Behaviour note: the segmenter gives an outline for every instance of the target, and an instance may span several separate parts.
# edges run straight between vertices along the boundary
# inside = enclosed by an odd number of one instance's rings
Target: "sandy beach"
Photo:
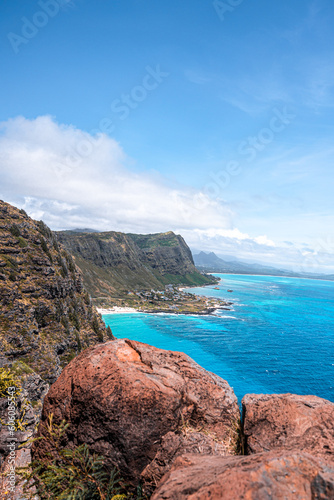
[[[136,309],[128,307],[121,307],[115,306],[109,309],[97,308],[96,308],[99,313],[103,315],[113,314],[128,313],[138,313],[138,311]]]

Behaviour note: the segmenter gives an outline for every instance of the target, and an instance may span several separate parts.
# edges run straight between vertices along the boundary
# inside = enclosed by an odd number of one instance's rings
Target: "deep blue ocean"
[[[208,316],[194,316],[159,314],[123,314],[105,315],[104,320],[118,338],[128,338],[144,342],[160,348],[185,352],[202,366],[227,380],[240,400],[247,393],[281,393],[312,394],[334,401],[334,282],[304,279],[226,274],[218,275],[222,280],[217,291],[212,287],[196,288],[188,291],[198,294],[223,298],[232,302],[231,310]]]

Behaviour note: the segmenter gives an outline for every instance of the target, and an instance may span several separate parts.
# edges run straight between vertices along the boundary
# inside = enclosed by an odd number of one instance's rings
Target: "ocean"
[[[134,339],[164,349],[184,352],[206,369],[222,377],[232,386],[239,400],[247,393],[280,393],[313,394],[334,402],[334,282],[326,281],[265,276],[233,275],[217,274],[222,280],[217,291],[213,286],[190,289],[192,293],[222,298],[232,302],[231,310],[207,316],[194,316],[162,314],[116,314],[103,316],[104,320],[111,327],[115,337]],[[226,291],[232,289],[232,294]]]

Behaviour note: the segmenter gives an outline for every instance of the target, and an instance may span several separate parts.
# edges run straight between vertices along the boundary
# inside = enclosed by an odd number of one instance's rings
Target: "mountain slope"
[[[103,298],[118,297],[126,294],[129,290],[162,289],[166,284],[189,285],[201,285],[215,282],[211,276],[204,276],[195,268],[191,252],[182,237],[170,232],[147,235],[127,234],[117,232],[87,233],[80,233],[69,231],[57,232],[58,239],[73,256],[77,265],[83,273],[85,286],[97,303]]]
[[[51,383],[55,381],[62,368],[82,349],[107,339],[108,333],[102,320],[92,305],[88,294],[83,287],[82,278],[71,257],[58,243],[52,231],[42,222],[34,221],[23,212],[0,200],[0,366],[19,360],[40,375],[45,380]]]

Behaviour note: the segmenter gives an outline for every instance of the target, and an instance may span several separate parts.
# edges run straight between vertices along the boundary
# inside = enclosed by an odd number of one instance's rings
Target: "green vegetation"
[[[46,224],[42,221],[38,221],[36,222],[38,231],[44,236],[49,239],[50,239],[53,237],[52,232]]]
[[[57,262],[61,269],[60,268],[60,272],[63,278],[67,277],[68,275],[68,270],[66,264],[62,258],[63,257],[59,256],[57,258]]]
[[[17,269],[18,267],[18,265],[15,259],[11,257],[7,256],[4,256],[5,261],[7,261],[7,265],[13,269]]]
[[[172,231],[167,233],[162,233],[143,235],[130,233],[126,236],[130,236],[131,238],[137,245],[141,249],[153,249],[159,247],[174,247],[180,245],[176,235]]]
[[[9,395],[8,390],[9,387],[15,387],[16,389],[16,394],[14,395],[18,396],[21,392],[21,384],[16,374],[8,368],[0,368],[0,396],[1,398],[10,396]]]
[[[19,237],[21,233],[19,227],[15,224],[14,224],[10,227],[10,231],[13,236],[18,237]]]
[[[109,339],[113,339],[114,337],[111,329],[109,325],[107,327],[107,336]]]
[[[20,248],[26,248],[28,246],[28,242],[22,237],[21,236],[17,239],[19,240],[19,244]]]
[[[97,336],[99,341],[102,342],[103,342],[104,338],[103,339],[103,334],[100,329],[99,323],[96,316],[94,316],[92,323],[92,327]]]
[[[134,495],[126,490],[126,486],[115,469],[108,472],[104,465],[104,458],[94,453],[90,453],[88,446],[83,444],[72,449],[62,448],[60,442],[68,426],[64,420],[60,425],[54,425],[52,413],[47,420],[47,437],[38,438],[33,441],[47,439],[52,452],[47,454],[47,459],[34,461],[27,467],[19,469],[20,482],[24,482],[23,490],[31,499],[36,498],[36,493],[40,500],[133,500],[140,500],[139,494]]]
[[[13,270],[11,270],[9,274],[9,279],[10,281],[14,282],[16,281],[17,273]]]
[[[20,376],[34,373],[34,371],[25,363],[21,360],[19,361],[15,361],[12,365],[11,370],[14,376],[20,377]]]
[[[77,233],[69,231],[57,232],[59,240],[75,258],[75,263],[83,274],[85,286],[93,299],[93,303],[98,306],[127,305],[132,305],[131,292],[139,292],[145,290],[163,290],[165,286],[171,284],[177,286],[200,286],[216,283],[216,279],[211,276],[202,274],[195,268],[190,250],[182,237],[171,232],[145,235],[135,234],[126,234],[112,231],[99,233]]]

